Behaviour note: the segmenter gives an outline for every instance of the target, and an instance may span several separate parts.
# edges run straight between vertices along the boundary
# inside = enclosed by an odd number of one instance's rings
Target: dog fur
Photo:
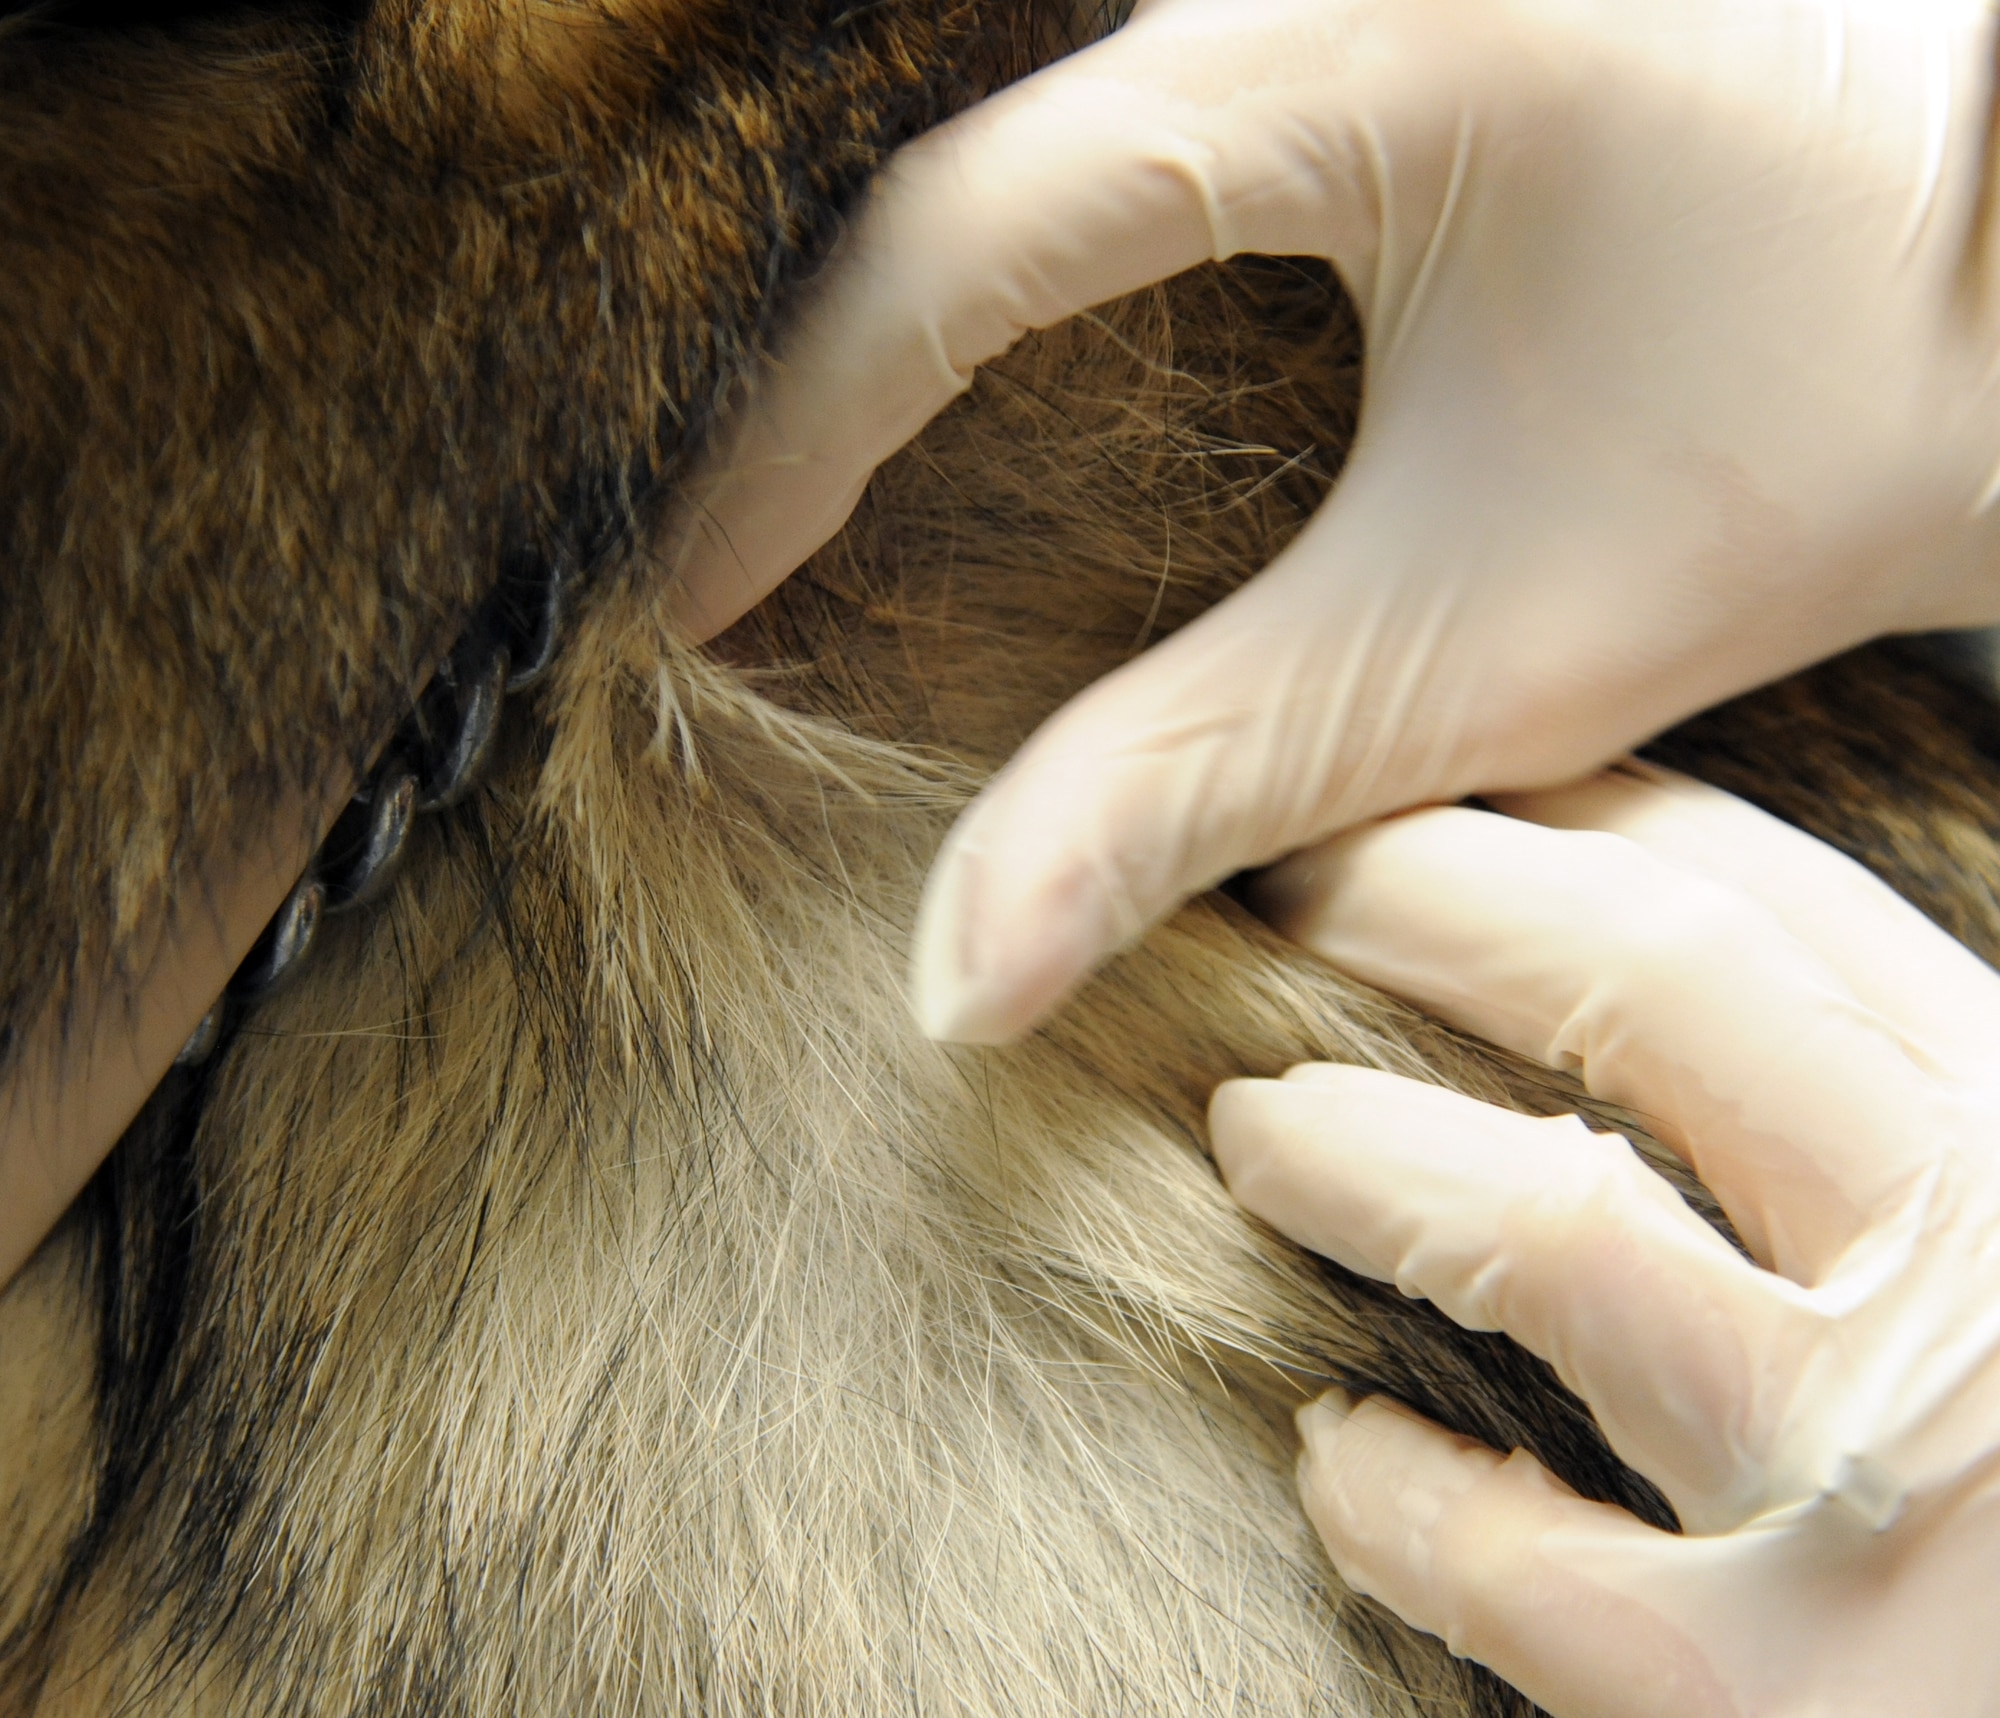
[[[1538,1362],[1297,1252],[1238,1213],[1205,1157],[1201,1111],[1217,1080],[1324,1056],[1395,1069],[1537,1111],[1589,1106],[1565,1079],[1464,1039],[1290,950],[1221,894],[1190,906],[1020,1047],[962,1052],[921,1041],[902,1004],[903,961],[921,873],[951,815],[1043,713],[1255,572],[1334,481],[1360,398],[1360,335],[1327,270],[1282,259],[1203,271],[1026,342],[879,476],[847,532],[711,650],[688,650],[660,619],[661,509],[680,461],[833,231],[840,203],[894,138],[1047,49],[1054,24],[934,8],[660,7],[549,34],[549,10],[404,5],[340,30],[259,20],[101,46],[0,41],[1,201],[22,256],[52,250],[44,290],[10,277],[0,360],[18,488],[5,565],[31,621],[4,646],[15,816],[39,836],[5,861],[10,1022],[199,877],[207,839],[368,751],[506,555],[583,544],[591,590],[555,675],[516,715],[485,787],[431,823],[387,901],[330,927],[309,971],[204,1072],[175,1075],[0,1307],[0,1708],[49,1714],[1008,1713],[1497,1714],[1529,1710],[1490,1678],[1340,1592],[1292,1497],[1290,1409],[1327,1381],[1390,1392],[1474,1436],[1532,1448],[1581,1490],[1668,1519]],[[1905,652],[1879,648],[1690,725],[1659,750],[1855,851],[1985,955],[2000,942],[2000,720]],[[180,163],[150,226],[131,162]]]

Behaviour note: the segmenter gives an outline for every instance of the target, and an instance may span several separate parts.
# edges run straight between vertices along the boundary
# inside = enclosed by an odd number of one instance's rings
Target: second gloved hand
[[[1660,1486],[1687,1531],[1675,1536],[1572,1493],[1523,1451],[1504,1458],[1382,1400],[1319,1403],[1302,1414],[1304,1501],[1348,1582],[1506,1677],[1557,1718],[1982,1718],[2000,1709],[2000,1653],[1990,1621],[2000,1529],[2000,977],[1854,864],[1728,795],[1661,772],[1629,768],[1576,787],[1507,802],[1524,821],[1460,807],[1414,811],[1295,857],[1262,882],[1260,906],[1287,932],[1349,971],[1537,1061],[1575,1068],[1589,1091],[1641,1115],[1712,1189],[1752,1257],[1734,1251],[1617,1135],[1590,1132],[1577,1117],[1531,1118],[1382,1072],[1327,1065],[1223,1085],[1210,1108],[1215,1155],[1238,1199],[1296,1240],[1479,1329],[1503,1330],[1552,1365],[1628,1463]]]
[[[1123,30],[918,141],[892,163],[825,287],[745,417],[678,598],[697,632],[726,625],[839,526],[872,469],[1019,334],[1208,258],[1252,250],[1329,257],[1356,297],[1369,342],[1361,431],[1335,494],[1291,548],[1234,598],[1078,698],[1046,724],[961,823],[937,864],[919,932],[918,1013],[933,1036],[996,1042],[1028,1027],[1099,960],[1201,887],[1396,806],[1568,779],[1704,705],[1880,632],[2000,619],[2000,577],[1984,514],[2000,463],[1994,372],[2000,297],[1982,250],[1992,18],[1975,0],[1154,0]]]

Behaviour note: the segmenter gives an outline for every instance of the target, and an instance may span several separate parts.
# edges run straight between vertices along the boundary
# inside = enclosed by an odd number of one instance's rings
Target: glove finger
[[[1804,1359],[1813,1321],[1795,1316],[1798,1289],[1746,1262],[1616,1135],[1591,1133],[1577,1117],[1533,1118],[1372,1069],[1308,1064],[1280,1080],[1236,1080],[1219,1087],[1209,1111],[1214,1154],[1235,1199],[1291,1239],[1357,1272],[1428,1300],[1465,1328],[1503,1331],[1544,1359],[1590,1407],[1618,1455],[1661,1486],[1690,1528],[1729,1527],[1769,1505],[1760,1431]]]
[[[1412,814],[1335,840],[1286,862],[1261,881],[1256,901],[1277,928],[1349,971],[1496,1042],[1554,1067],[1577,1067],[1591,1093],[1633,1110],[1696,1168],[1759,1260],[1801,1283],[1818,1282],[1858,1234],[1920,1184],[1959,1125],[1952,1092],[1912,1063],[1891,1026],[1857,1000],[1835,972],[1751,898],[1666,862],[1618,835],[1547,829],[1477,810],[1446,808]]]
[[[1863,1004],[1888,1022],[1918,1065],[1967,1084],[1991,1081],[2000,1036],[2000,979],[1984,962],[1860,865],[1836,850],[1729,793],[1650,763],[1630,760],[1575,785],[1534,793],[1493,796],[1495,810],[1551,828],[1602,830],[1624,836],[1669,862],[1737,890],[1763,905],[1785,929],[1824,960]]]
[[[721,453],[690,485],[672,603],[692,636],[708,637],[747,610],[840,528],[874,470],[1020,336],[1211,259],[1249,250],[1328,257],[1368,304],[1380,291],[1406,297],[1462,170],[1459,102],[1441,50],[1414,52],[1409,29],[1294,0],[1248,0],[1240,7],[1153,5],[1121,30],[992,98],[900,151],[882,175],[815,299],[755,388]]]
[[[1646,1581],[1607,1582],[1598,1571],[1666,1571],[1698,1554],[1699,1543],[1658,1532],[1617,1509],[1579,1498],[1523,1451],[1504,1458],[1377,1397],[1351,1409],[1337,1396],[1311,1405],[1298,1416],[1304,1445],[1299,1474],[1304,1505],[1343,1580],[1462,1655],[1486,1664],[1555,1718],[1722,1718],[1741,1709],[1679,1619],[1648,1602]]]

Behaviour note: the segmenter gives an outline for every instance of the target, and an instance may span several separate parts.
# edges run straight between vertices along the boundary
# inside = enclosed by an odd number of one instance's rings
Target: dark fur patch
[[[0,1033],[14,1046],[31,1020],[105,974],[125,974],[160,917],[199,900],[205,877],[282,805],[316,819],[331,782],[366,762],[507,558],[569,556],[589,567],[652,520],[666,482],[837,231],[842,208],[890,148],[1018,68],[1034,47],[1033,8],[956,0],[585,3],[566,8],[387,0],[347,30],[310,8],[267,8],[128,33],[22,22],[0,29],[0,448],[0,568],[11,613],[0,643],[0,817],[29,836],[0,848]]]

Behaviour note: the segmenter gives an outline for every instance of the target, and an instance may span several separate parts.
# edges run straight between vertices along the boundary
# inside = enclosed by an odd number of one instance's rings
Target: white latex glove
[[[1420,801],[1570,779],[1689,712],[1878,632],[2000,620],[2000,580],[1976,540],[2000,461],[1995,312],[1978,233],[1993,26],[1980,0],[1159,0],[1119,33],[1003,94],[899,154],[745,422],[686,564],[683,617],[704,635],[746,610],[841,524],[872,470],[1021,333],[1209,258],[1250,250],[1329,257],[1355,294],[1368,334],[1360,439],[1336,493],[1294,546],[1238,596],[1080,697],[1047,723],[955,831],[935,870],[918,940],[917,1011],[934,1036],[997,1042],[1030,1025],[1099,960],[1197,890],[1373,814]]]
[[[1237,1198],[1300,1243],[1540,1354],[1591,1407],[1617,1453],[1664,1490],[1687,1531],[1679,1538],[1574,1495],[1523,1452],[1504,1459],[1385,1402],[1331,1399],[1302,1413],[1304,1500],[1346,1580],[1514,1683],[1558,1718],[1972,1718],[2000,1705],[2000,977],[1844,857],[1716,790],[1636,768],[1510,805],[1533,823],[1462,808],[1412,812],[1290,860],[1269,878],[1263,904],[1280,926],[1342,967],[1529,1057],[1578,1070],[1590,1091],[1645,1115],[1713,1189],[1757,1262],[1733,1252],[1624,1142],[1571,1118],[1531,1119],[1384,1073],[1322,1065],[1220,1088],[1210,1112],[1215,1153]]]

